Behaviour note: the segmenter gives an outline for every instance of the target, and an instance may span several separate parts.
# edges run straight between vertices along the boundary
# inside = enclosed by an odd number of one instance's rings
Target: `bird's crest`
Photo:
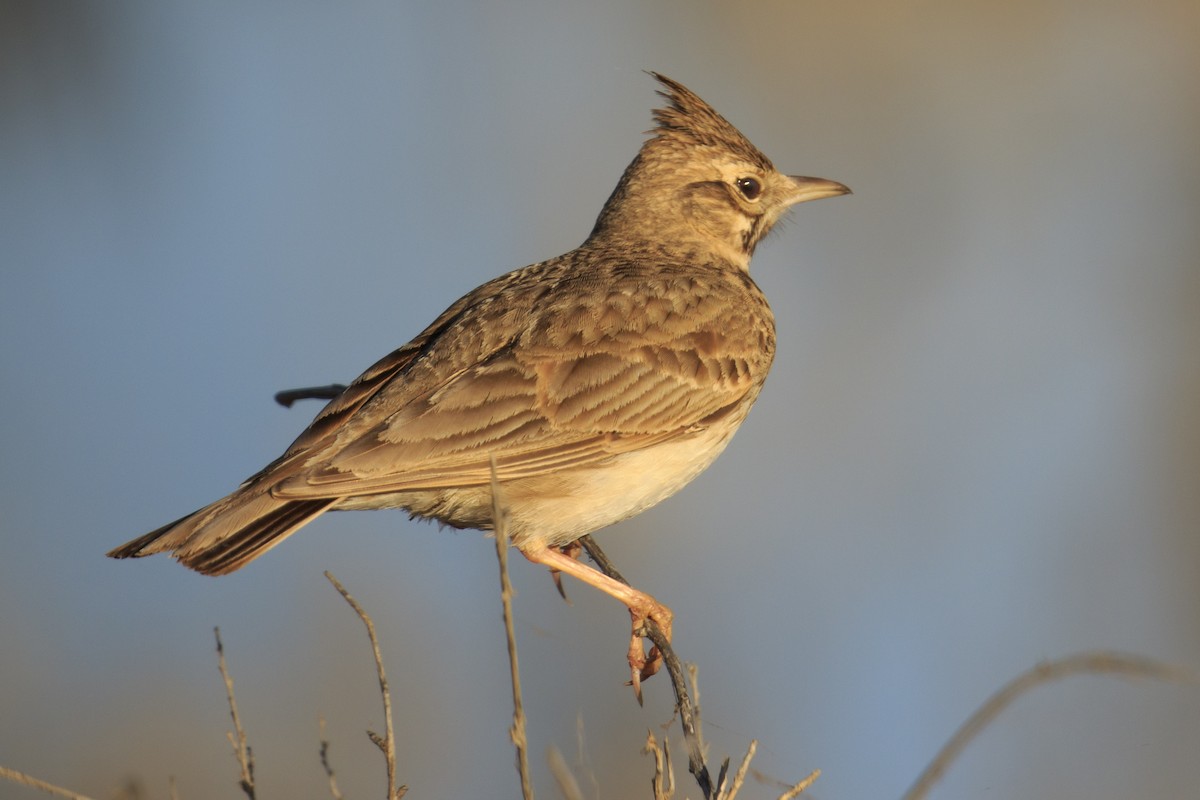
[[[773,166],[769,159],[750,142],[743,134],[703,100],[681,84],[657,72],[650,72],[666,88],[657,92],[670,104],[666,107],[653,110],[653,116],[657,126],[652,132],[657,139],[694,146],[714,147],[726,150],[766,170],[773,170]]]

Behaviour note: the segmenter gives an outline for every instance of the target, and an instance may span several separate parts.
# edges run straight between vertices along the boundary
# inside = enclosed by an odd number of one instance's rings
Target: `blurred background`
[[[362,731],[383,725],[370,651],[360,623],[320,574],[331,569],[375,616],[395,694],[401,777],[416,798],[518,796],[507,730],[511,713],[494,548],[476,532],[450,533],[391,512],[328,515],[246,570],[218,580],[192,574],[166,558],[109,562],[104,551],[220,496],[278,454],[319,407],[277,408],[278,389],[351,379],[484,279],[577,246],[642,139],[657,99],[647,68],[678,78],[715,106],[786,171],[842,180],[855,195],[802,206],[758,252],[752,271],[777,311],[778,361],[758,405],[724,457],[678,497],[598,538],[627,577],[675,608],[677,649],[697,665],[713,760],[761,740],[757,769],[789,783],[820,767],[815,798],[897,798],[954,728],[995,688],[1042,659],[1106,647],[1200,668],[1200,4],[1165,0],[967,2],[255,3],[0,3],[0,547],[0,763],[104,799],[134,784],[162,798],[173,775],[181,798],[239,797],[211,628],[221,626],[263,798],[325,796],[316,721],[327,718],[333,766],[348,797],[379,796],[384,765]],[[938,797],[1194,797],[1200,690],[1084,677],[1037,690],[991,728],[952,770]],[[538,795],[556,797],[543,753],[559,747],[590,798],[649,797],[645,734],[671,721],[670,685],[655,677],[642,710],[623,684],[627,614],[610,599],[575,583],[563,604],[543,570],[514,560],[517,624]]]

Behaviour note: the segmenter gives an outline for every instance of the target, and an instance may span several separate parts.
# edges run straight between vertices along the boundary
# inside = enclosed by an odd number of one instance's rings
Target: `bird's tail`
[[[336,499],[284,500],[273,497],[265,486],[252,481],[227,497],[127,543],[106,554],[113,558],[136,558],[167,551],[187,567],[207,575],[220,575],[235,571],[281,542],[288,536],[329,509]]]

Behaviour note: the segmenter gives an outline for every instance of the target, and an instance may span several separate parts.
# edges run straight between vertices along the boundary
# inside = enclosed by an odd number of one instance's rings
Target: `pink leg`
[[[552,570],[570,575],[608,594],[623,603],[629,610],[632,622],[631,639],[628,656],[635,693],[641,703],[641,680],[656,673],[662,664],[661,654],[653,646],[648,656],[644,651],[641,641],[645,633],[644,624],[647,619],[653,619],[669,642],[672,634],[673,612],[651,596],[613,579],[556,548],[543,546],[520,551],[531,562],[546,566]]]

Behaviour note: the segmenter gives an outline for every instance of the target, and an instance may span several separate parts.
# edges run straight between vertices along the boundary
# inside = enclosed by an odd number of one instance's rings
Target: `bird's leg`
[[[566,593],[561,576],[561,570],[551,566],[550,570],[551,576],[560,595],[565,602],[569,605],[573,605]],[[557,548],[560,552],[569,557],[579,561],[583,551],[583,545],[576,541],[569,544]]]
[[[662,656],[654,646],[647,655],[642,644],[647,619],[655,621],[668,641],[671,637],[673,614],[670,609],[649,595],[610,577],[556,548],[544,545],[520,549],[522,554],[530,561],[572,576],[608,594],[623,603],[629,610],[632,622],[632,628],[628,659],[631,670],[631,683],[640,704],[642,699],[640,685],[642,680],[656,673],[662,664]]]

